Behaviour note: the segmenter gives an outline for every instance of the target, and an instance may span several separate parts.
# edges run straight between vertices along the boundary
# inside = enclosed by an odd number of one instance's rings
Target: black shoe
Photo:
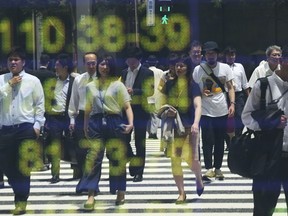
[[[79,168],[75,168],[74,170],[73,168],[73,179],[80,179],[82,176],[82,174]]]
[[[0,184],[0,189],[4,188],[5,187],[4,182],[5,181],[1,181]]]
[[[143,176],[139,174],[136,174],[133,179],[133,182],[142,182],[143,180]]]
[[[156,134],[150,134],[148,137],[148,138],[153,139],[158,139]]]
[[[53,176],[50,181],[52,184],[57,183],[61,180],[60,179],[58,175],[54,176]]]
[[[198,189],[196,191],[199,197],[201,196],[204,190],[204,186],[200,189],[196,188]]]

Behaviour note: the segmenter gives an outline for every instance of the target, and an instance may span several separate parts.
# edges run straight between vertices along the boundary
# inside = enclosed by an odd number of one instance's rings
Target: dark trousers
[[[130,142],[131,142],[131,138],[132,132],[126,136],[126,140],[128,148],[128,157],[130,157],[130,161],[129,170],[131,176],[134,176],[138,174],[142,176],[144,172],[146,153],[146,134],[147,124],[149,120],[149,115],[147,115],[147,118],[142,118],[143,114],[138,116],[134,114],[134,125],[135,145],[136,153],[134,156],[132,149]]]
[[[29,196],[30,190],[30,179],[31,169],[39,163],[41,164],[41,156],[39,153],[40,148],[36,140],[36,136],[32,123],[23,123],[15,127],[9,126],[3,126],[1,131],[0,140],[0,168],[7,177],[8,181],[12,188],[15,196],[14,199],[16,205],[18,201],[19,202],[26,202]]]
[[[84,131],[84,111],[79,111],[79,115],[76,117],[75,122],[75,132],[74,130],[75,137],[74,135],[75,141],[75,149],[76,153],[77,167],[80,173],[79,173],[81,178],[83,174],[83,170],[87,153],[87,149],[88,150],[84,143],[86,142],[86,139]]]
[[[283,135],[283,131],[279,130],[274,130],[270,132],[266,130],[264,134],[258,150],[262,156],[261,158],[265,158],[265,160],[260,163],[264,164],[263,169],[264,171],[259,175],[253,178],[253,193],[254,209],[253,216],[272,216],[278,200],[281,190],[281,186],[283,186],[286,202],[286,209],[288,206],[288,152],[284,153],[282,152]]]
[[[123,123],[121,117],[117,115],[105,116],[107,124],[105,127],[102,123],[102,115],[95,115],[90,118],[89,123],[89,135],[90,139],[87,140],[87,144],[89,147],[86,158],[84,172],[83,176],[80,180],[75,190],[79,192],[87,191],[91,190],[97,193],[99,190],[99,179],[100,181],[102,162],[103,158],[105,149],[106,149],[107,158],[109,159],[109,178],[110,192],[114,194],[118,191],[126,191],[126,172],[127,154],[127,150],[125,140],[125,136],[121,132],[119,125]]]
[[[227,116],[217,117],[211,117],[202,115],[201,119],[202,143],[203,152],[205,168],[210,169],[214,167],[219,170],[222,166],[223,159],[224,153],[224,141],[226,133],[226,130]],[[214,164],[213,161],[213,150],[214,152]]]
[[[235,112],[234,116],[235,122],[235,135],[241,135],[244,128],[244,125],[241,118],[242,113],[245,105],[246,99],[246,97],[245,92],[241,91],[242,92],[236,92],[235,95]]]
[[[61,150],[63,146],[63,134],[68,134],[69,132],[69,118],[65,115],[49,115],[48,120],[47,118],[48,135],[49,139],[48,137],[49,142],[46,149],[46,153],[48,157],[51,162],[51,172],[52,176],[59,176],[60,170]]]

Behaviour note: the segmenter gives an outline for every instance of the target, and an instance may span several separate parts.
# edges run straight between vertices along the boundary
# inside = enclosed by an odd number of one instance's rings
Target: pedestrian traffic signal
[[[172,8],[172,0],[158,0],[158,4],[159,8],[158,8],[160,13],[170,13]]]
[[[167,25],[169,20],[169,17],[168,16],[171,11],[172,7],[172,0],[158,0],[158,5],[157,5],[158,7],[157,8],[161,15],[161,24]]]

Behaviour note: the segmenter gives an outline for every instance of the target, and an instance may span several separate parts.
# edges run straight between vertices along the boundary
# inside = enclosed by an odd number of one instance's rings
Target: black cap
[[[217,52],[219,52],[219,48],[217,43],[213,41],[209,41],[205,43],[204,43],[203,47],[203,51],[206,51],[204,52],[208,51],[213,50]]]

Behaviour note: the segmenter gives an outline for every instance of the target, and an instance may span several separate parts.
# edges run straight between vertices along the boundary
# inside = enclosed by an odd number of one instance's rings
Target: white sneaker
[[[215,173],[213,169],[208,169],[204,175],[203,176],[204,179],[208,179],[213,178],[215,177]]]
[[[224,176],[221,170],[219,169],[215,169],[215,178],[220,180],[224,180]]]

